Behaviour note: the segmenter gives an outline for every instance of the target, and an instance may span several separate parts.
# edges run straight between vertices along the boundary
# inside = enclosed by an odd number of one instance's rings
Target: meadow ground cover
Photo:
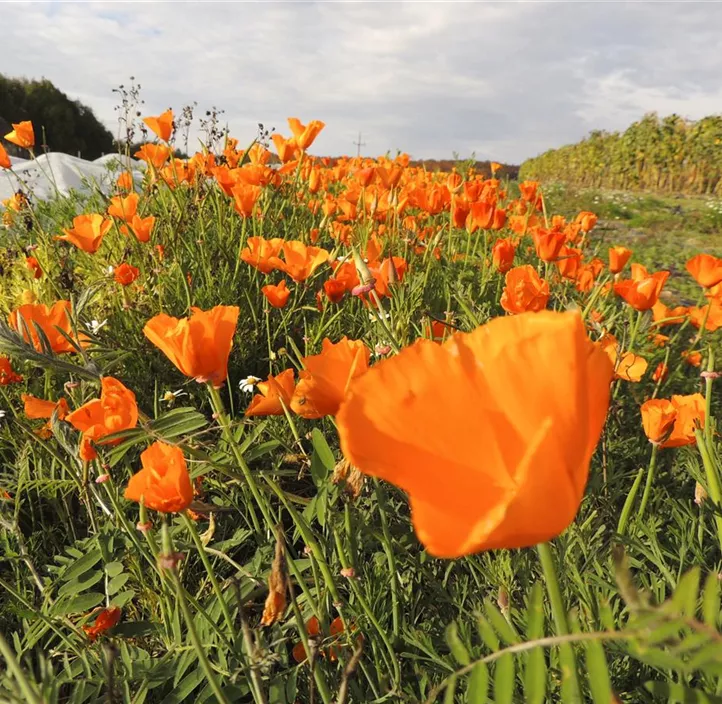
[[[722,324],[722,261],[704,251],[676,261],[695,297],[683,306],[663,297],[670,271],[647,269],[622,242],[603,242],[592,210],[555,216],[538,182],[511,183],[465,168],[447,175],[408,166],[408,156],[332,160],[308,154],[323,123],[289,119],[290,135],[271,138],[282,166],[269,167],[270,151],[261,139],[244,149],[227,136],[186,160],[172,158],[173,114],[169,112],[145,121],[156,136],[134,154],[148,164],[142,184],[121,173],[114,192],[36,202],[21,193],[4,203],[1,258],[0,391],[2,398],[0,501],[0,653],[4,660],[0,689],[4,700],[38,702],[505,702],[722,701],[719,574],[722,525],[715,358]],[[19,123],[7,139],[32,150],[33,125]]]

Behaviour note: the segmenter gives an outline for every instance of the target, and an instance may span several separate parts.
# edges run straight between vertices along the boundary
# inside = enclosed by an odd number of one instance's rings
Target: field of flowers
[[[244,150],[228,135],[185,160],[173,158],[174,115],[170,112],[143,120],[155,136],[133,155],[148,164],[142,183],[122,172],[110,197],[98,192],[38,202],[22,191],[4,203],[0,233],[0,700],[12,702],[245,702],[264,703],[469,702],[722,702],[720,590],[722,535],[722,458],[715,420],[722,302],[722,260],[703,252],[676,263],[697,292],[694,305],[677,305],[664,294],[669,270],[648,271],[625,246],[602,246],[592,211],[567,218],[549,212],[542,184],[509,182],[462,165],[450,174],[410,167],[408,156],[326,159],[308,153],[324,124],[289,118],[290,136],[263,135]],[[5,139],[34,153],[34,126],[19,122]],[[0,146],[0,171],[12,165]]]

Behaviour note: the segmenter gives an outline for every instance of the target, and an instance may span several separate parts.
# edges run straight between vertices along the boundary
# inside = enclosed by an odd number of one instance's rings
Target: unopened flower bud
[[[341,576],[347,579],[355,579],[356,577],[355,569],[352,567],[348,567],[346,568],[342,568],[340,572]]]
[[[97,484],[101,484],[109,480],[110,476],[107,472],[96,477],[95,482]]]
[[[697,481],[695,485],[694,496],[694,503],[701,507],[704,502],[708,496],[707,492],[703,486]]]

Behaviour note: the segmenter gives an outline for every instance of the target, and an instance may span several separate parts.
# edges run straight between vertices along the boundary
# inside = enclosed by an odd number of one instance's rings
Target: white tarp
[[[72,190],[83,192],[89,192],[96,186],[105,193],[109,192],[115,180],[120,172],[129,168],[133,170],[138,180],[142,177],[142,171],[145,164],[133,159],[121,158],[116,154],[106,155],[94,161],[89,161],[58,152],[51,152],[30,160],[11,157],[12,170],[0,169],[0,201],[10,197],[20,189],[34,200],[46,200],[56,195],[66,196]]]

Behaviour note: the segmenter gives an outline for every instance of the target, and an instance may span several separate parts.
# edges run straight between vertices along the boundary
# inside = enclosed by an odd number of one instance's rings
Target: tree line
[[[709,116],[694,122],[675,114],[662,118],[655,113],[649,113],[622,132],[594,131],[579,143],[549,150],[523,163],[520,170],[520,178],[562,182],[574,186],[691,194],[722,195],[722,115]]]
[[[37,151],[49,150],[67,153],[73,155],[81,154],[82,158],[91,160],[116,150],[115,142],[112,134],[96,117],[91,109],[78,101],[70,98],[46,79],[32,80],[21,78],[11,78],[0,74],[0,137],[10,131],[11,124],[27,120],[32,121],[36,136]],[[24,151],[7,142],[2,142],[8,152],[16,156],[28,156]]]

